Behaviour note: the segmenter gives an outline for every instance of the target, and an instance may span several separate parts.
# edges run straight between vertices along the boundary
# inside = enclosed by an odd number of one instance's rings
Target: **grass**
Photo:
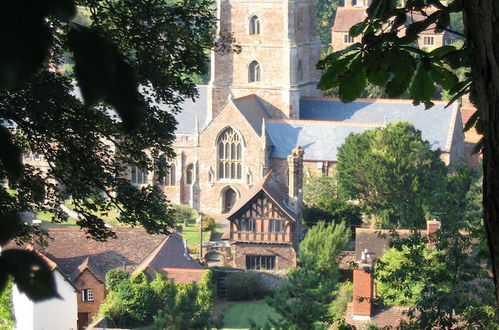
[[[53,218],[53,213],[49,212],[41,211],[43,212],[38,212],[35,217],[35,219],[43,220],[42,221],[42,227],[49,228],[79,228],[79,227],[74,219],[68,219],[68,221],[63,223],[55,223],[51,222],[52,216]]]
[[[274,309],[268,305],[262,300],[257,301],[245,302],[234,302],[229,304],[222,314],[223,322],[223,329],[246,329],[250,328],[250,318],[256,323],[257,327],[263,328],[269,318],[276,319],[280,317]]]
[[[199,233],[199,229],[195,222],[193,221],[192,223],[190,222],[188,227],[183,226],[182,234],[183,238],[187,241],[187,246],[190,247],[199,247],[199,239],[200,241]],[[208,231],[203,231],[203,241],[209,241],[210,236],[210,232]]]

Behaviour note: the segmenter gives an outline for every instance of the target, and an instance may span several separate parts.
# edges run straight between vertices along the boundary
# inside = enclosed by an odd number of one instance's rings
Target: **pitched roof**
[[[259,136],[261,134],[262,123],[265,118],[270,118],[269,114],[262,104],[257,96],[253,94],[234,99],[233,102],[234,104]]]
[[[92,259],[98,265],[101,273],[105,273],[114,268],[124,268],[128,271],[133,271],[142,260],[147,256],[161,243],[167,238],[163,235],[150,235],[144,229],[130,228],[121,228],[115,229],[118,239],[110,239],[105,242],[100,242],[87,238],[87,234],[82,230],[74,228],[51,228],[47,231],[53,239],[46,248],[40,248],[40,252],[56,262],[63,273],[67,275],[71,274],[84,265],[90,265],[91,269],[98,274],[99,270],[93,267]]]
[[[72,271],[68,278],[72,281],[76,280],[85,269],[88,269],[101,283],[105,283],[105,274],[94,259],[90,256],[84,259],[84,260],[77,268]]]
[[[334,121],[304,120],[268,120],[265,125],[267,134],[273,146],[270,156],[272,158],[286,158],[297,145],[301,145],[305,151],[304,156],[304,161],[321,161],[326,160],[333,161],[337,161],[337,150],[344,142],[347,137],[353,133],[355,134],[362,133],[375,127],[381,127],[384,123],[361,123]]]
[[[346,7],[338,7],[337,10],[335,20],[332,29],[333,32],[348,32],[351,27],[357,23],[362,22],[367,16],[366,12],[366,8]]]
[[[277,204],[279,208],[285,212],[292,220],[296,220],[297,215],[286,205],[288,198],[288,189],[278,178],[271,170],[265,177],[242,196],[234,205],[230,213],[225,217],[230,220],[233,217],[255,198],[262,191]]]
[[[182,283],[190,283],[194,282],[200,284],[202,280],[202,277],[206,271],[206,268],[196,269],[174,268],[163,268],[160,270],[167,274],[167,278],[175,282]]]
[[[391,239],[389,230],[378,229],[364,228],[356,228],[355,251],[355,261],[361,260],[361,253],[366,249],[372,254],[371,256],[373,260],[379,258],[383,255],[384,251],[390,248],[389,244]],[[398,229],[397,232],[401,237],[407,237],[411,235],[413,231],[406,229]],[[419,230],[422,236],[426,236],[426,230]]]
[[[140,263],[135,270],[134,274],[148,267],[156,270],[171,269],[169,268],[177,269],[192,270],[205,269],[197,261],[191,258],[184,243],[183,238],[177,233],[173,233],[165,240]]]
[[[207,124],[207,86],[203,85],[198,85],[197,87],[199,95],[195,98],[194,102],[192,99],[186,99],[181,105],[182,111],[174,115],[177,122],[175,134],[195,134],[195,120],[197,119],[199,126],[200,132]],[[160,108],[164,109],[168,109],[168,106],[160,105]]]
[[[406,121],[412,123],[416,129],[421,130],[423,140],[427,140],[433,150],[440,148],[442,151],[449,152],[448,148],[452,133],[450,131],[453,127],[452,123],[458,110],[456,106],[446,107],[447,102],[443,101],[432,101],[436,104],[431,108],[426,111],[424,105],[414,106],[410,100],[402,100],[380,99],[373,100],[367,99],[361,99],[355,102],[346,104],[335,98],[303,98],[300,102],[300,119],[332,121],[382,123],[390,123],[396,121]]]

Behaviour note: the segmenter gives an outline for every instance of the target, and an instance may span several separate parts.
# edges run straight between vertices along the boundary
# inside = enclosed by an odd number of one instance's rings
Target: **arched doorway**
[[[235,191],[231,188],[227,188],[223,194],[223,213],[227,213],[231,210],[235,203],[237,198],[237,195]]]

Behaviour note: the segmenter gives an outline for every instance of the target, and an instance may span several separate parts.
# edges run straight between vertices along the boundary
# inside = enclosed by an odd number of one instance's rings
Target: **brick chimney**
[[[366,248],[362,253],[361,259],[357,263],[357,267],[353,272],[353,293],[352,316],[352,320],[357,321],[369,321],[372,315],[372,300],[374,296],[374,280],[371,272],[372,268],[372,264],[371,255]]]
[[[301,146],[297,146],[297,147],[293,149],[291,155],[289,155],[287,159],[288,163],[288,204],[295,213],[299,213],[302,202],[302,196],[303,174],[303,160],[304,150]]]
[[[440,229],[441,227],[441,222],[436,220],[430,220],[432,221],[427,221],[427,231],[428,243],[428,247],[431,248],[435,247],[438,242],[436,234]]]

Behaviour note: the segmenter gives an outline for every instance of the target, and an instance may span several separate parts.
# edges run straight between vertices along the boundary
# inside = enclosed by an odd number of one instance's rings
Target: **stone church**
[[[349,134],[363,132],[374,127],[381,127],[392,121],[405,120],[411,122],[431,144],[434,149],[440,148],[445,163],[451,163],[463,156],[462,122],[457,106],[445,108],[446,102],[435,101],[435,106],[427,111],[423,106],[414,107],[409,100],[363,99],[350,104],[343,104],[338,99],[322,97],[316,86],[321,73],[314,68],[320,56],[320,45],[316,37],[315,22],[316,1],[312,0],[264,0],[257,2],[246,0],[219,0],[218,5],[219,31],[232,34],[241,48],[241,53],[211,54],[211,80],[208,85],[199,86],[199,96],[194,102],[186,101],[180,114],[176,117],[178,124],[174,146],[177,156],[169,160],[170,172],[160,183],[171,202],[187,204],[205,213],[216,214],[228,213],[237,201],[263,179],[270,170],[283,182],[287,184],[288,170],[287,158],[296,146],[303,146],[304,176],[319,174],[330,175],[334,167],[337,149]],[[145,184],[152,176],[133,168],[130,173],[132,183]]]

